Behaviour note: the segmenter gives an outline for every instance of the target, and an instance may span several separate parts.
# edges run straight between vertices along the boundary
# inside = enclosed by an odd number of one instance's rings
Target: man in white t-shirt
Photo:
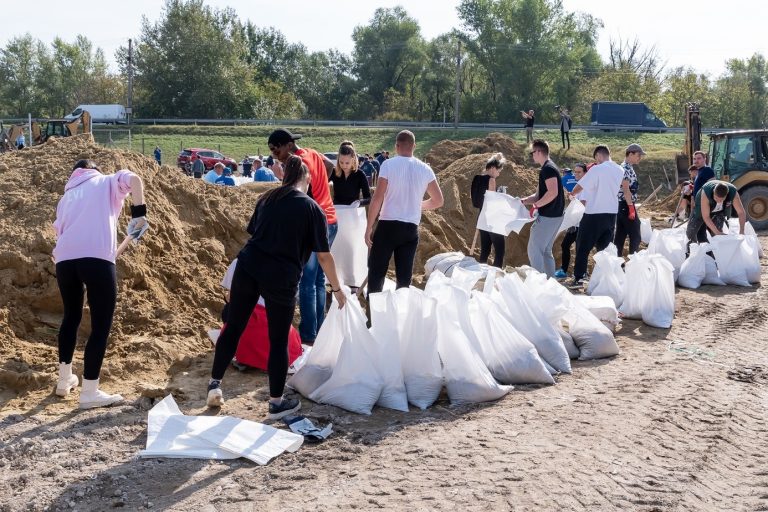
[[[603,250],[613,241],[618,209],[618,192],[621,187],[624,176],[624,169],[610,159],[610,149],[606,146],[600,145],[595,148],[593,155],[597,163],[585,174],[572,191],[572,195],[576,195],[585,200],[585,213],[580,223],[576,243],[576,254],[574,266],[574,280],[568,287],[575,288],[581,288],[586,273],[589,255],[592,249]]]
[[[365,238],[370,250],[368,268],[368,294],[382,291],[390,259],[394,253],[397,288],[408,287],[411,283],[415,255],[418,244],[418,226],[420,222],[422,210],[432,210],[443,206],[443,196],[432,169],[426,164],[413,156],[415,145],[415,135],[410,131],[404,130],[397,135],[395,148],[398,155],[385,161],[381,166],[376,189],[370,204]],[[373,226],[378,216],[379,220],[374,233]],[[430,199],[424,200],[425,191]]]

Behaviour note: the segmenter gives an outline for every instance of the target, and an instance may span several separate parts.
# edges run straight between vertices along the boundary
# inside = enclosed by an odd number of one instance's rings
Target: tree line
[[[463,0],[457,8],[461,26],[427,41],[421,34],[419,23],[402,7],[376,9],[368,23],[354,28],[352,54],[334,50],[311,52],[303,44],[291,42],[277,29],[241,20],[232,8],[214,9],[199,0],[167,0],[158,20],[144,18],[133,51],[135,117],[282,119],[299,118],[360,120],[453,121],[457,94],[461,122],[521,123],[520,110],[536,109],[538,122],[558,122],[557,104],[570,108],[574,123],[588,124],[592,101],[643,101],[671,126],[681,126],[686,102],[699,101],[706,127],[762,127],[768,122],[768,62],[759,52],[748,59],[728,59],[723,75],[714,78],[688,67],[666,68],[656,48],[645,48],[636,40],[611,40],[609,56],[604,61],[595,49],[602,22],[591,14],[568,12],[559,0]],[[82,103],[126,103],[128,67],[128,44],[117,51],[118,72],[109,71],[103,51],[80,34],[71,44],[58,37],[50,46],[26,34],[12,39],[0,51],[0,117],[61,116]]]

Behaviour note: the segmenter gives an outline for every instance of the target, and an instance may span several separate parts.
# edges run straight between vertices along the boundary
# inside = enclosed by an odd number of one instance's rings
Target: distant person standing
[[[368,281],[368,294],[382,291],[390,260],[394,254],[397,288],[409,287],[412,279],[414,260],[419,239],[418,228],[423,210],[432,210],[443,206],[443,195],[431,168],[413,155],[415,147],[415,136],[411,131],[403,130],[396,137],[396,148],[397,156],[387,160],[382,165],[377,186],[369,208],[368,224],[365,235],[366,243],[370,247]],[[379,221],[374,232],[374,224],[378,217]],[[425,191],[430,199],[424,200]]]
[[[576,256],[574,266],[574,280],[569,284],[569,288],[579,288],[583,286],[588,264],[589,255],[592,249],[603,250],[613,241],[618,209],[618,198],[617,194],[624,178],[624,169],[611,160],[609,147],[600,144],[594,149],[593,154],[597,164],[590,168],[573,189],[572,195],[586,201],[584,214],[580,223],[576,243]]]
[[[709,181],[715,179],[715,174],[713,169],[706,165],[706,154],[702,151],[696,151],[693,155],[693,163],[698,169],[692,193],[693,197],[695,198],[702,186]]]
[[[22,131],[17,138],[15,142],[16,142],[17,149],[23,149],[25,146],[25,136],[23,132],[24,131]]]
[[[567,141],[567,149],[570,149],[570,141],[569,134],[571,127],[572,121],[567,109],[561,109],[559,112],[561,117],[560,124],[561,137],[562,141],[563,149],[566,149],[566,139]]]
[[[251,177],[252,173],[252,169],[256,163],[256,159],[252,160],[246,155],[243,159],[241,167],[242,169],[242,177]],[[258,165],[261,165],[260,161]]]
[[[635,204],[639,187],[639,183],[633,165],[638,165],[645,153],[639,144],[630,144],[625,151],[626,157],[621,166],[624,171],[624,176],[621,187],[618,193],[619,204],[618,208],[616,230],[614,242],[617,248],[618,255],[622,257],[625,240],[629,236],[629,249],[628,254],[633,254],[638,251],[641,240],[641,224],[636,209]]]
[[[205,165],[201,157],[200,158],[199,154],[192,164],[192,173],[194,178],[202,178],[205,171]]]
[[[154,150],[154,158],[157,164],[161,165],[162,156],[162,152],[159,146],[156,146]]]
[[[532,109],[527,112],[521,111],[522,116],[525,121],[524,122],[526,134],[526,140],[527,144],[531,144],[533,141],[533,132],[535,120],[535,113]]]
[[[484,171],[481,174],[475,175],[471,184],[470,194],[473,206],[478,209],[478,215],[484,204],[484,197],[486,191],[496,192],[496,180],[499,176],[502,170],[506,160],[501,153],[496,153],[486,162]],[[503,263],[505,252],[505,245],[506,239],[504,235],[483,230],[478,230],[480,237],[480,250],[479,263],[486,264],[490,255],[492,246],[494,250],[494,255],[493,266],[499,268],[503,268]]]
[[[545,140],[535,139],[532,144],[531,155],[535,163],[542,166],[539,172],[537,192],[522,199],[523,204],[531,206],[531,216],[538,210],[538,215],[532,226],[528,243],[528,254],[530,265],[538,271],[544,273],[549,277],[553,277],[556,270],[556,264],[552,251],[553,245],[563,218],[565,206],[565,195],[562,183],[560,171],[549,157],[549,145]]]

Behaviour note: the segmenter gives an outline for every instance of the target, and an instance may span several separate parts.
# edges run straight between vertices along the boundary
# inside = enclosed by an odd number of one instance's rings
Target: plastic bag
[[[652,237],[653,231],[651,224],[650,219],[644,218],[640,218],[641,227],[640,225],[641,242],[648,244],[650,243]]]
[[[572,227],[578,226],[585,212],[585,207],[580,200],[572,200],[568,205],[564,212],[564,215],[558,233],[566,230]]]
[[[620,322],[617,309],[614,302],[610,297],[599,296],[574,295],[573,298],[576,303],[585,308],[598,318],[602,323],[612,331],[614,331]]]
[[[438,304],[436,309],[437,317],[438,349],[442,363],[446,389],[452,404],[472,403],[490,401],[500,398],[511,390],[510,386],[500,385],[492,376],[466,334],[465,328],[468,324],[468,293],[452,285],[438,285],[431,289]]]
[[[706,259],[712,259],[706,254],[710,249],[710,244],[706,243],[699,244],[693,242],[690,246],[690,255],[681,266],[681,270],[677,280],[678,284],[683,287],[692,289],[696,289],[700,287],[706,275]]]
[[[625,276],[622,266],[624,259],[617,256],[617,250],[615,245],[609,244],[604,250],[597,252],[594,256],[595,266],[591,277],[588,284],[587,291],[588,295],[606,296],[611,298],[614,302],[616,307],[620,307],[624,297]]]
[[[331,248],[331,253],[334,258],[339,279],[342,284],[353,287],[359,287],[367,277],[368,269],[367,261],[368,255],[368,249],[364,241],[367,224],[365,208],[361,208],[343,205],[335,205],[338,224],[338,230]]]
[[[536,351],[535,347],[507,321],[493,301],[487,296],[481,293],[473,293],[470,299],[469,310],[471,325],[479,342],[481,356],[488,369],[496,380],[506,384],[554,384],[554,380]]]
[[[661,328],[670,328],[674,317],[675,301],[674,271],[671,263],[663,257],[656,255],[651,255],[646,273],[646,278],[643,282],[642,321],[648,325]]]
[[[483,230],[506,236],[513,231],[518,234],[526,224],[533,221],[529,214],[529,210],[522,203],[521,199],[504,194],[491,191],[486,191],[482,210],[478,218],[477,229]]]
[[[400,334],[403,378],[409,403],[424,410],[436,401],[442,389],[443,383],[443,372],[438,352],[436,300],[428,297],[420,290],[413,287],[398,289],[395,294],[398,313],[398,327]]]
[[[535,346],[540,356],[553,367],[560,372],[571,373],[570,359],[561,339],[554,326],[550,324],[539,306],[531,300],[526,297],[527,290],[520,279],[516,274],[508,274],[503,279],[497,280],[502,295],[510,314],[509,319],[515,328],[529,341]]]
[[[351,412],[368,415],[380,397],[385,384],[374,363],[379,355],[376,341],[366,327],[366,317],[360,306],[353,301],[348,301],[341,311],[341,323],[342,341],[336,364],[330,377],[307,397],[312,401],[336,406]],[[314,354],[317,348],[310,354]]]
[[[702,282],[703,285],[714,285],[723,286],[727,284],[720,278],[718,269],[716,261],[711,256],[707,255],[705,262],[705,276]],[[708,243],[707,245],[711,247]]]
[[[579,360],[588,360],[609,357],[619,354],[619,348],[612,333],[599,319],[586,309],[576,303],[563,319],[568,325],[568,332],[580,351]]]
[[[368,296],[370,305],[372,326],[370,331],[377,345],[377,353],[374,363],[383,381],[383,389],[376,404],[380,406],[404,412],[408,412],[408,401],[402,371],[400,333],[398,327],[398,312],[396,304],[395,292],[391,291],[372,293]]]
[[[666,229],[654,231],[647,250],[651,254],[659,254],[664,257],[672,264],[674,272],[674,279],[677,280],[682,265],[686,258],[687,237],[684,230],[679,227],[674,229]]]
[[[750,244],[744,235],[719,235],[712,238],[710,243],[716,260],[720,278],[727,284],[742,286],[750,286],[752,282],[760,282],[760,262],[754,245]]]

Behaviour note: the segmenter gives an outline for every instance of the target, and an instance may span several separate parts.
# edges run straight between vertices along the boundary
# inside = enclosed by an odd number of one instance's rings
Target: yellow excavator
[[[748,219],[756,230],[768,229],[768,128],[711,133],[708,154],[709,163],[718,179],[731,182],[737,187],[746,211]],[[693,153],[701,149],[701,124],[699,114],[699,104],[689,103],[686,107],[686,145],[683,154],[677,156],[678,177],[687,176],[687,169],[692,163]]]
[[[31,123],[31,139],[28,145],[37,145],[45,142],[52,137],[66,137],[86,133],[91,133],[91,116],[87,111],[83,111],[78,117],[72,120],[56,119],[37,119]],[[25,125],[12,125],[9,129],[7,135],[4,130],[0,136],[0,142],[3,146],[2,150],[15,149],[15,142],[17,138],[24,131]]]

